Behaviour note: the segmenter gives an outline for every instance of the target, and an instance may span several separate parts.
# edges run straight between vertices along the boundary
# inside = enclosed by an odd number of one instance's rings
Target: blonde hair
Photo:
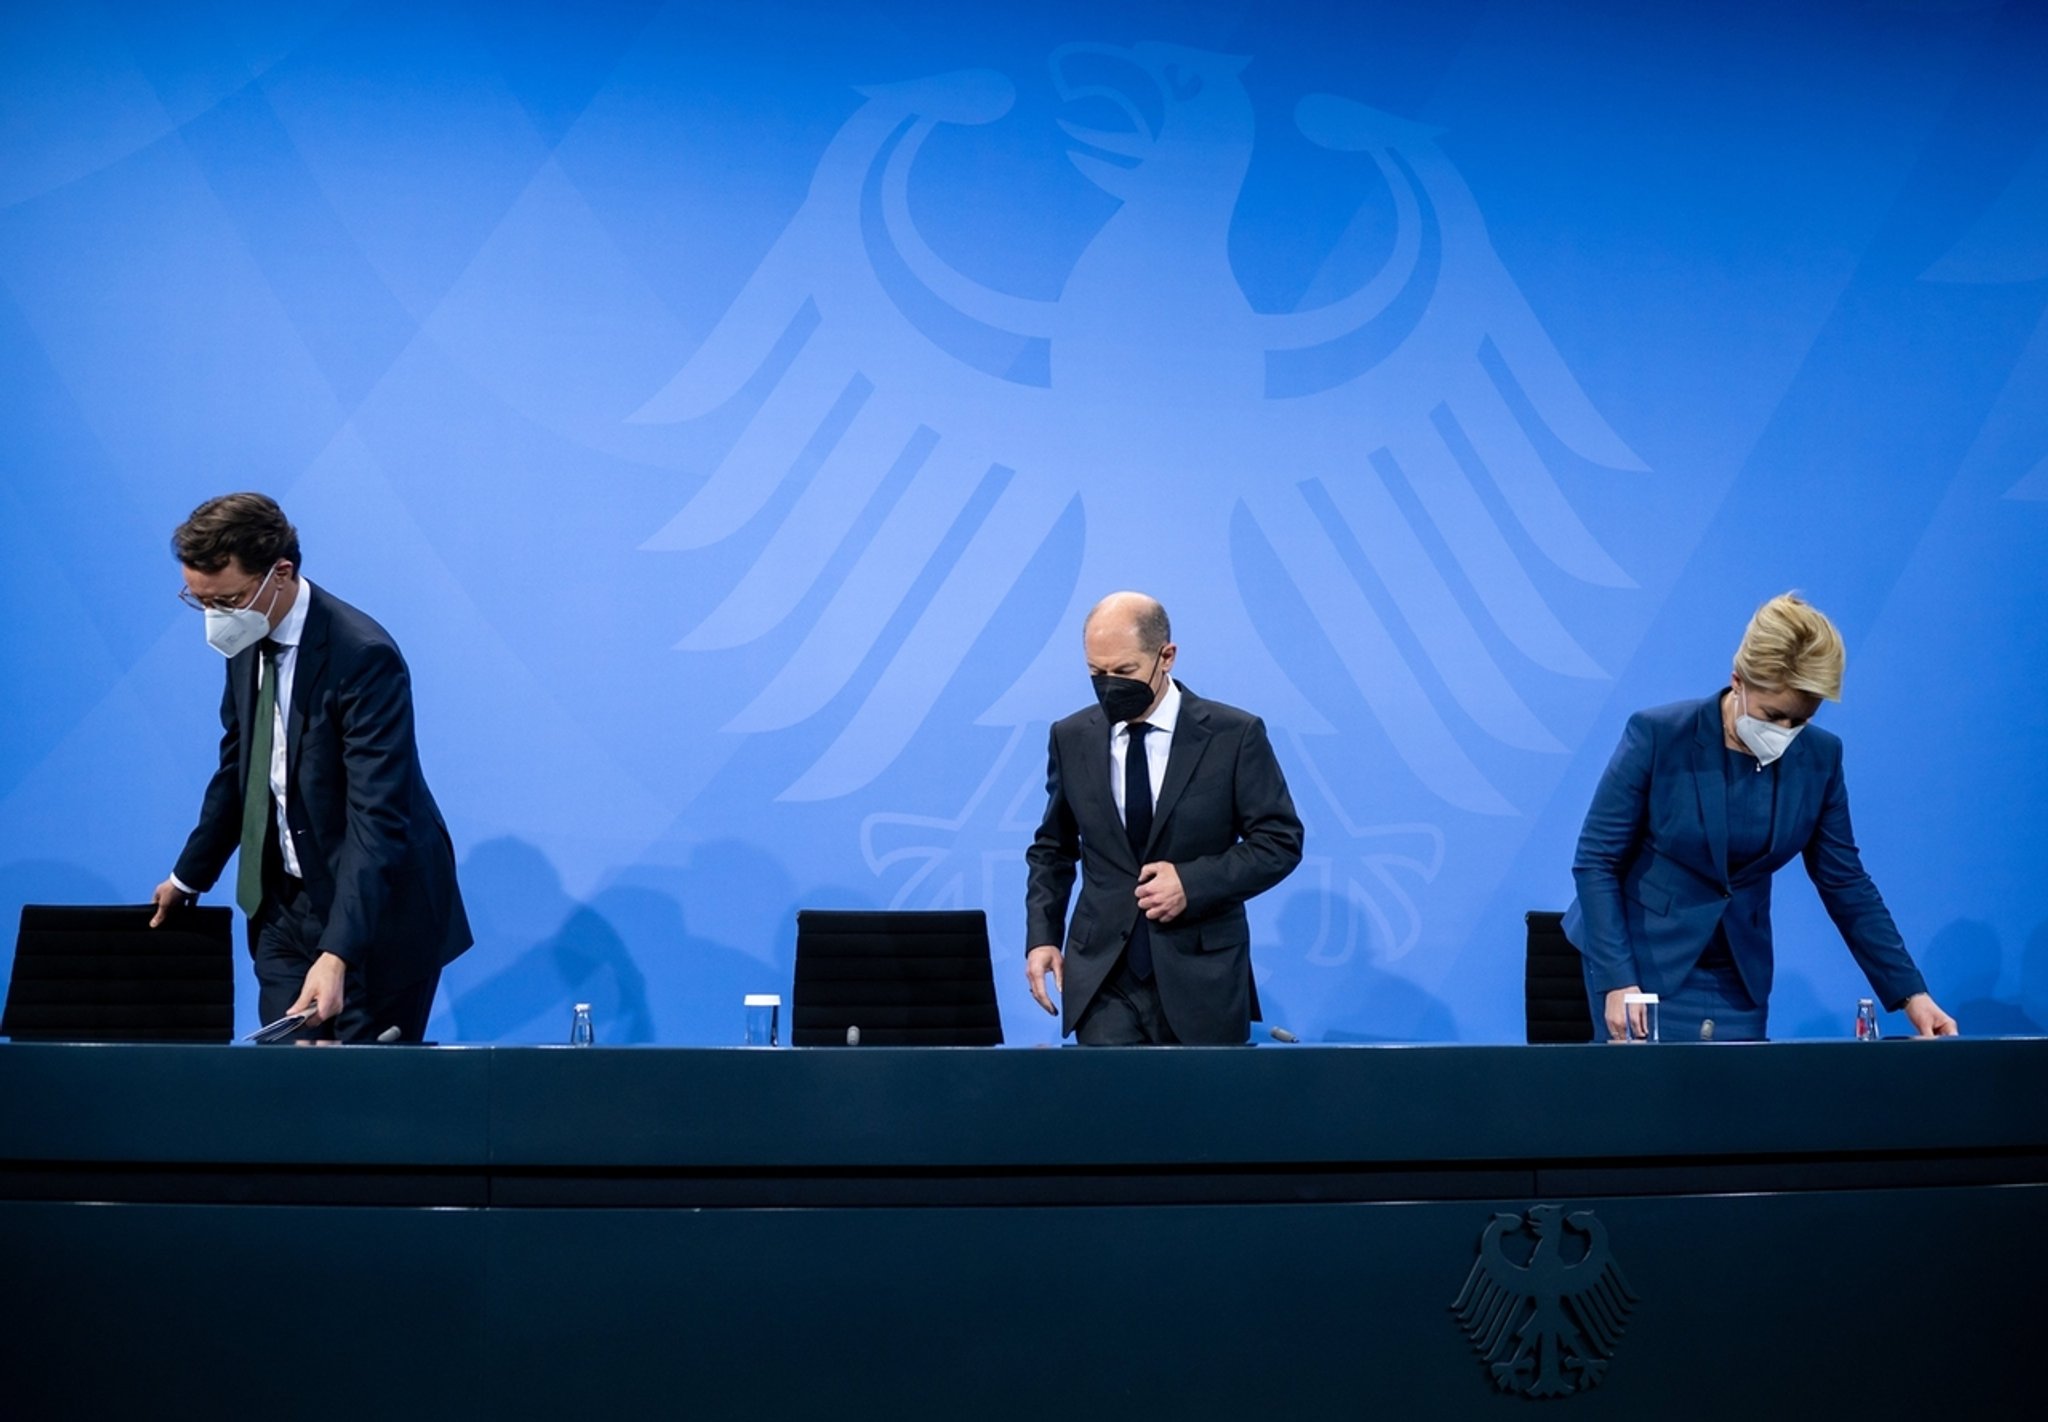
[[[1824,614],[1790,591],[1769,600],[1759,607],[1748,624],[1734,658],[1734,669],[1746,684],[1764,691],[1793,690],[1839,702],[1846,651],[1839,632]]]

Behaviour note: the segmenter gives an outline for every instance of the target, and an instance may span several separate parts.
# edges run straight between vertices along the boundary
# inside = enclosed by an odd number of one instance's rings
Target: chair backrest
[[[15,1041],[130,1042],[225,1042],[231,1040],[233,1023],[232,913],[226,907],[183,907],[171,910],[161,928],[149,928],[153,906],[72,906],[24,905],[0,1031]]]
[[[1530,1043],[1589,1043],[1595,1040],[1594,1025],[1585,986],[1581,956],[1561,930],[1562,913],[1535,909],[1526,913],[1527,939],[1525,970],[1526,1040]]]
[[[999,1045],[1004,1040],[996,1000],[985,914],[981,911],[848,911],[800,910],[798,919],[790,1041],[797,1046],[847,1045],[848,1027],[857,1027],[862,1045],[901,1046]]]

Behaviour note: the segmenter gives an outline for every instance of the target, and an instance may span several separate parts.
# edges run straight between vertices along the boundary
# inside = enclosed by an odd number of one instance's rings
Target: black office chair
[[[221,906],[186,906],[171,910],[161,928],[149,928],[154,906],[23,906],[0,1034],[16,1041],[123,1042],[227,1042],[232,1038],[234,957],[231,910]]]
[[[848,1045],[848,1027],[858,1027],[861,1045],[908,1046],[1001,1045],[1003,1037],[995,993],[986,920],[983,911],[847,911],[799,910],[790,1041],[797,1046]]]
[[[1586,991],[1580,954],[1563,933],[1560,912],[1535,910],[1526,913],[1525,1005],[1526,1041],[1532,1044],[1563,1043],[1589,1043],[1595,1040],[1594,1025]]]

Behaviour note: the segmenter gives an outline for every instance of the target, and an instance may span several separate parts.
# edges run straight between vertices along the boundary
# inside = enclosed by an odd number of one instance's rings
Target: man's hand
[[[155,928],[161,925],[170,910],[182,906],[194,898],[180,888],[174,879],[168,878],[156,887],[152,897],[156,910],[148,926]]]
[[[1625,1002],[1626,995],[1641,992],[1640,985],[1628,985],[1607,991],[1603,1009],[1609,1041],[1620,1042],[1647,1037],[1647,1005],[1637,1004],[1632,1007]]]
[[[1027,978],[1032,996],[1048,1014],[1057,1015],[1059,1009],[1047,994],[1045,980],[1049,971],[1056,989],[1063,995],[1063,954],[1057,946],[1041,945],[1028,950],[1026,964]]]
[[[1928,993],[1922,992],[1909,997],[1902,1006],[1902,1011],[1914,1027],[1917,1037],[1957,1036],[1960,1032],[1956,1021],[1938,1006]]]
[[[1185,910],[1187,898],[1176,868],[1172,863],[1161,861],[1143,865],[1135,893],[1140,907],[1148,919],[1161,923],[1169,922]]]
[[[310,1011],[313,1023],[324,1023],[339,1015],[344,1007],[343,991],[346,967],[345,961],[334,954],[323,952],[308,971],[297,999],[287,1011],[287,1015]]]

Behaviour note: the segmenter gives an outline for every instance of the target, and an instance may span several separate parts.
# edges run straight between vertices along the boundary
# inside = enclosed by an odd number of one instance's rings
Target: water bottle
[[[590,1003],[577,1003],[574,1007],[574,1011],[569,1039],[569,1045],[573,1047],[588,1047],[594,1044],[594,1031]]]
[[[1855,1038],[1859,1041],[1880,1041],[1881,1033],[1873,999],[1864,998],[1858,1000],[1855,1024]]]

